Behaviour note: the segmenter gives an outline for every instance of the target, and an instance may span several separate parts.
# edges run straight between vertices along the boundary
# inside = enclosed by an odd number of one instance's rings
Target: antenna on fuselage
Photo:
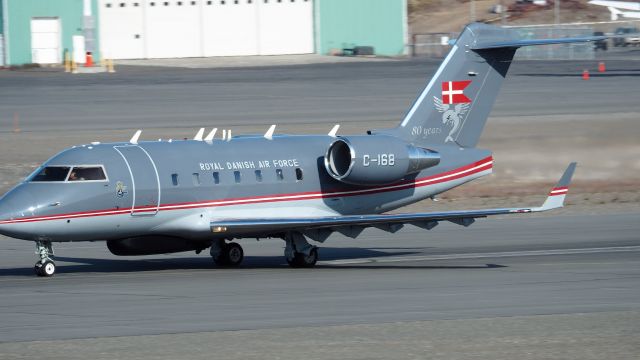
[[[136,131],[132,137],[129,142],[132,144],[138,144],[138,141],[141,134],[142,130],[141,131],[140,129]]]
[[[204,140],[207,142],[212,142],[215,135],[217,131],[217,128],[213,128],[210,133],[206,136]]]
[[[271,140],[273,139],[273,135],[276,127],[275,123],[274,125],[271,125],[270,127],[264,135],[264,139],[265,138],[269,140]]]
[[[330,130],[331,131],[327,134],[332,137],[336,137],[336,135],[341,125],[337,124]]]
[[[193,139],[197,141],[201,141],[203,140],[203,136],[204,134],[205,128],[200,128],[196,134]]]

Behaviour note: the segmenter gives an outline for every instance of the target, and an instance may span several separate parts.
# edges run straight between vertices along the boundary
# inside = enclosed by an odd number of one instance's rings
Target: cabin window
[[[178,175],[177,173],[173,173],[172,175],[171,173],[171,177],[173,186],[178,186]]]
[[[70,170],[70,167],[64,166],[47,166],[35,175],[31,180],[33,182],[44,182],[61,181],[65,181]]]
[[[234,171],[234,175],[235,181],[236,183],[240,183],[241,181],[241,175],[240,171]]]
[[[100,166],[75,166],[69,174],[68,181],[102,181],[106,180],[106,176],[102,167]]]
[[[256,181],[258,182],[262,182],[263,179],[261,170],[255,170]]]
[[[214,184],[218,184],[220,183],[220,179],[219,174],[218,172],[213,172],[212,177],[213,175]]]
[[[302,181],[303,179],[303,172],[301,168],[296,168],[295,170],[296,176],[296,180],[298,181]]]
[[[192,176],[192,178],[194,186],[200,186],[200,182],[199,173],[193,173]]]
[[[276,169],[276,176],[279,181],[283,181],[284,180],[283,171],[282,169]]]

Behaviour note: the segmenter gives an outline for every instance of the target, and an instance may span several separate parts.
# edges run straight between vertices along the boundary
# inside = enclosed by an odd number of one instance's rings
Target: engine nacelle
[[[399,181],[407,176],[436,165],[440,162],[440,154],[434,151],[413,146],[395,137],[384,135],[368,135],[362,136],[339,137],[328,148],[324,161],[327,172],[335,179],[346,183],[358,185],[378,185],[387,184]]]
[[[190,251],[201,251],[210,245],[177,237],[161,236],[145,236],[143,237],[137,237],[115,240],[111,240],[107,241],[107,246],[112,254],[120,256],[148,255],[163,254]]]

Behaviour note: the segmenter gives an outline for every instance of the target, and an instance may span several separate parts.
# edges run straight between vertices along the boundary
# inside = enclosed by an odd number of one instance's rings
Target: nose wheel
[[[39,255],[40,259],[34,266],[34,270],[37,276],[44,277],[50,277],[54,275],[56,270],[56,266],[54,262],[50,257],[54,255],[52,247],[51,242],[47,241],[36,241],[36,254]]]

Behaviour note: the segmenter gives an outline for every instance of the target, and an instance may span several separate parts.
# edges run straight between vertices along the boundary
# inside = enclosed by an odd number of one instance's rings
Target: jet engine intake
[[[345,183],[357,185],[380,185],[393,183],[402,180],[407,176],[436,165],[440,162],[440,153],[411,145],[398,138],[385,135],[368,135],[366,136],[359,136],[341,137],[337,139],[329,146],[324,159],[325,168],[331,177]]]
[[[122,256],[151,255],[172,253],[188,251],[200,251],[208,247],[210,244],[190,240],[177,237],[163,236],[145,236],[143,237],[137,237],[114,240],[107,241],[107,246],[110,252],[115,255]]]

